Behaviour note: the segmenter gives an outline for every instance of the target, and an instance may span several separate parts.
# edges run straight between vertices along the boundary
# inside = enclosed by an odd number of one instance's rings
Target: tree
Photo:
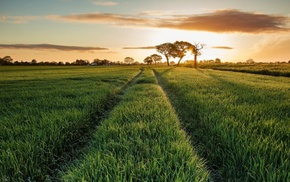
[[[102,60],[101,60],[97,58],[95,60],[94,58],[92,65],[107,65],[111,62],[110,61],[106,59]]]
[[[129,64],[133,63],[134,61],[135,60],[131,57],[127,57],[124,59],[124,63],[125,62]]]
[[[9,56],[6,56],[2,58],[3,60],[9,63],[10,63],[14,60]]]
[[[250,64],[254,64],[255,63],[253,59],[249,59],[245,61],[247,62],[245,63]]]
[[[155,65],[157,61],[158,62],[162,60],[162,57],[159,55],[157,54],[153,54],[150,56],[155,63]]]
[[[179,65],[182,59],[186,54],[186,52],[190,50],[190,48],[191,50],[193,45],[191,43],[184,41],[176,41],[174,44],[175,48],[173,52],[172,51],[172,55],[174,58],[178,57],[179,59],[178,63],[176,64]]]
[[[64,65],[64,64],[61,60],[60,62],[59,60],[58,65]]]
[[[216,58],[215,61],[215,63],[221,63],[221,60],[218,58]]]
[[[34,58],[31,62],[31,64],[35,64],[33,65],[37,64],[37,62]]]
[[[204,48],[205,44],[198,43],[194,43],[190,49],[192,53],[193,55],[194,53],[194,68],[197,68],[197,56],[201,55],[201,51],[200,50]]]
[[[13,59],[9,56],[4,56],[6,57],[0,58],[0,65],[7,65],[12,64]]]
[[[89,63],[89,61],[87,60],[77,59],[75,63],[77,65],[88,65]]]
[[[158,45],[156,46],[157,52],[158,52],[164,55],[166,59],[168,67],[170,65],[169,62],[169,58],[172,57],[173,57],[172,54],[173,53],[175,49],[175,45],[171,43],[167,42],[169,43],[164,43],[160,45]]]
[[[147,63],[147,65],[150,64],[152,64],[153,60],[151,56],[147,56],[144,60],[144,63]]]

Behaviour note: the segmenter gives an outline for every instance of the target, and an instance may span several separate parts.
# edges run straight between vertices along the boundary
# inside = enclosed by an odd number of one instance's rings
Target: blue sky
[[[115,0],[109,1],[101,0],[0,0],[0,58],[9,55],[15,60],[64,61],[73,61],[77,59],[87,59],[91,61],[95,58],[122,61],[125,57],[130,56],[141,63],[145,57],[157,51],[153,49],[140,49],[140,47],[153,46],[166,42],[172,42],[179,40],[204,43],[207,45],[199,59],[214,59],[218,57],[223,61],[244,61],[251,58],[257,61],[288,61],[290,57],[289,51],[290,45],[289,20],[290,16],[290,0],[239,0],[235,1],[225,0],[216,1],[208,0],[199,1],[189,0],[172,1],[168,0],[149,0],[145,1],[137,0]],[[122,49],[125,47],[134,47],[134,49]],[[192,59],[190,55],[185,59]]]

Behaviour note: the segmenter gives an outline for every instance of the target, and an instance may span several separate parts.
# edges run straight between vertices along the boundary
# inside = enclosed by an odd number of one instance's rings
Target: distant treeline
[[[43,65],[56,66],[75,65],[79,66],[80,65],[113,65],[132,64],[140,64],[139,62],[127,63],[126,63],[119,61],[116,62],[107,60],[108,59],[94,59],[93,62],[91,62],[87,60],[81,59],[77,59],[73,62],[68,62],[58,61],[60,62],[54,61],[50,61],[52,62],[46,61],[38,61],[34,59],[31,61],[13,61],[13,60],[10,56],[6,56],[2,58],[0,58],[0,65]]]

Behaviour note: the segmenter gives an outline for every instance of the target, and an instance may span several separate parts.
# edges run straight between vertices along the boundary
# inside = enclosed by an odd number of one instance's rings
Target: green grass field
[[[18,67],[14,66],[8,67],[2,66],[0,70],[0,181],[166,181],[290,181],[290,78],[203,69],[199,70],[183,67],[143,67],[138,66],[94,67],[44,67],[36,66]]]
[[[249,73],[266,75],[279,76],[283,76],[290,77],[290,64],[285,63],[281,64],[273,63],[270,64],[266,63],[258,63],[250,64],[240,63],[236,64],[230,63],[214,64],[210,63],[212,64],[200,64],[200,68],[212,69],[217,70],[227,71],[242,72]]]
[[[171,69],[156,69],[156,73],[163,87],[166,91],[182,122],[187,132],[192,138],[193,145],[199,152],[202,157],[208,161],[208,165],[212,171],[212,175],[219,181],[289,181],[290,179],[290,108],[290,79],[285,77],[278,77],[229,72],[210,70],[198,70],[179,68]]]
[[[101,115],[104,111],[108,101],[129,81],[141,70],[134,68],[101,68],[75,67],[0,67],[0,116],[1,120],[0,125],[0,181],[26,181],[30,179],[40,181],[51,178],[49,176],[58,172],[61,163],[65,162],[70,159],[74,149],[82,144],[82,140],[85,140],[86,134],[89,130],[97,125],[99,118],[95,115]]]
[[[89,149],[87,154],[71,169],[62,177],[66,181],[208,181],[209,176],[207,170],[203,167],[203,163],[194,152],[186,135],[180,128],[179,121],[165,95],[158,85],[154,76],[152,70],[145,70],[128,89],[117,107],[113,110],[108,119],[104,121],[102,125],[95,134],[93,142]]]

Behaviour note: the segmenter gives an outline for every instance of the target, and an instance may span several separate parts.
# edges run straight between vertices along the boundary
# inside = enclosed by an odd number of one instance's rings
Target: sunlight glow
[[[155,45],[161,44],[166,42],[185,41],[189,42],[193,44],[196,43],[200,43],[207,44],[201,52],[203,54],[199,56],[198,59],[208,59],[223,58],[223,56],[229,52],[234,52],[231,50],[219,49],[215,49],[211,47],[218,46],[232,46],[232,42],[227,34],[220,34],[207,32],[189,31],[176,30],[168,29],[156,29],[152,35],[150,41],[149,39],[147,45],[152,45],[152,41]],[[187,53],[185,57],[184,56],[183,61],[188,60],[192,60],[194,56],[189,53]]]

